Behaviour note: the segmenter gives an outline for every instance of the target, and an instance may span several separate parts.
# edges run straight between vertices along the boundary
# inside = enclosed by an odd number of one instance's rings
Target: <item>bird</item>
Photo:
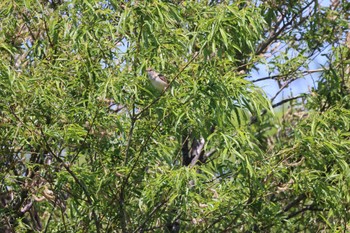
[[[147,68],[146,70],[148,74],[148,78],[149,78],[153,87],[159,91],[164,91],[167,87],[169,84],[165,76],[157,72],[153,69],[151,68]]]

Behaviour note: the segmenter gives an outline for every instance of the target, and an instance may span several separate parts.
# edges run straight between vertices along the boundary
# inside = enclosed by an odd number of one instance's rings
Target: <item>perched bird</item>
[[[159,91],[164,91],[169,84],[167,80],[164,75],[161,74],[157,72],[151,68],[147,68],[146,70],[148,74],[148,78],[150,79],[151,83],[154,87],[156,89]]]

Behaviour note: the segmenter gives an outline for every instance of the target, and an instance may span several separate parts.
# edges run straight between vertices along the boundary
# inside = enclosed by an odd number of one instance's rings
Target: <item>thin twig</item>
[[[273,102],[278,95],[287,87],[294,81],[297,79],[295,78],[293,78],[284,83],[282,87],[276,92],[275,96],[271,98],[271,102]]]
[[[257,55],[261,54],[275,39],[283,33],[286,28],[294,23],[296,18],[302,14],[303,14],[303,11],[308,8],[308,7],[312,5],[313,1],[311,1],[311,2],[304,7],[304,8],[299,11],[299,13],[294,15],[291,19],[291,20],[286,23],[276,32],[265,41],[261,44],[260,45],[255,53]]]
[[[273,108],[275,108],[285,103],[296,99],[302,98],[305,97],[301,95],[299,96],[293,97],[286,99],[283,100],[277,103],[272,105]]]
[[[274,79],[286,77],[290,75],[291,73],[289,72],[286,74],[281,74],[270,76],[263,77],[255,80],[252,80],[253,83],[267,80],[272,79]],[[322,68],[320,69],[310,70],[302,71],[302,74],[305,75],[311,74],[314,73],[321,72],[327,70],[327,69]],[[291,72],[293,73],[294,72],[296,71]]]
[[[124,205],[125,190],[125,186],[129,177],[126,177],[126,178],[122,184],[121,189],[119,195],[119,209],[121,216],[121,223],[122,231],[123,233],[127,232],[126,227],[126,221]],[[126,149],[125,155],[125,159],[124,164],[127,165],[128,161],[129,154],[131,143],[132,138],[135,127],[136,120],[135,111],[135,106],[133,106],[131,118],[131,126],[129,131]]]
[[[307,196],[304,193],[300,195],[295,199],[289,203],[284,207],[283,208],[283,212],[287,212],[289,210],[293,207],[299,204],[300,202],[301,201],[305,199],[306,199]]]
[[[153,209],[143,222],[137,229],[133,231],[134,233],[139,232],[140,232],[140,231],[149,220],[156,212],[159,209],[167,203],[169,199],[169,194],[164,196],[168,196],[168,198],[167,198],[164,200],[158,203]],[[170,193],[170,189],[168,193],[168,194]]]
[[[136,122],[137,118],[136,114],[135,113],[135,106],[132,107],[132,115],[130,116],[131,120],[131,124],[128,136],[126,149],[125,154],[125,159],[124,164],[127,165],[128,161],[129,154],[132,138],[135,127]]]
[[[98,110],[97,108],[95,115],[89,128],[88,131],[84,137],[83,141],[79,144],[81,145],[73,157],[70,162],[71,164],[74,163],[75,160],[78,156],[81,151],[82,151],[83,147],[82,145],[85,145],[88,137],[89,136],[91,132],[96,119],[98,114]]]
[[[45,143],[45,145],[44,145],[49,152],[53,155],[55,159],[61,163],[62,165],[73,178],[77,184],[81,187],[87,197],[87,200],[90,205],[94,204],[93,203],[93,198],[92,200],[91,195],[88,190],[86,186],[74,173],[64,161],[57,155],[53,152],[49,144],[41,127],[39,128],[40,132]],[[100,227],[98,219],[96,214],[93,208],[92,209],[92,215],[93,215],[96,227],[96,232],[100,233]]]
[[[322,208],[318,208],[311,205],[312,206],[308,206],[303,208],[302,209],[292,213],[288,215],[286,219],[289,219],[295,217],[297,215],[306,211],[322,211],[326,210]]]
[[[126,175],[124,180],[122,183],[119,195],[119,211],[121,211],[122,217],[122,226],[122,231],[125,232],[126,232],[126,230],[125,226],[126,225],[125,221],[124,205],[125,193],[125,188],[130,177],[132,173],[136,167],[138,161],[141,156],[143,151],[150,140],[152,135],[161,123],[164,118],[168,117],[170,115],[166,115],[163,119],[158,122],[158,123],[152,130],[152,131],[141,148],[137,156],[135,157],[133,166],[131,168],[127,175]],[[125,223],[124,228],[123,225]]]

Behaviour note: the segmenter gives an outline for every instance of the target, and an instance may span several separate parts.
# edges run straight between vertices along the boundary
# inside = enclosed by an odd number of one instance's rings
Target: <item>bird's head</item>
[[[158,74],[155,70],[151,68],[147,68],[146,70],[150,79],[155,79],[156,78]]]

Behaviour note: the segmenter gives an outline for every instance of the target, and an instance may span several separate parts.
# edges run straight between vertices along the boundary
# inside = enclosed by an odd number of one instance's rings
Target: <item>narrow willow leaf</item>
[[[226,48],[228,48],[228,41],[226,31],[225,33],[224,29],[220,28],[219,30],[221,34],[223,40]]]

